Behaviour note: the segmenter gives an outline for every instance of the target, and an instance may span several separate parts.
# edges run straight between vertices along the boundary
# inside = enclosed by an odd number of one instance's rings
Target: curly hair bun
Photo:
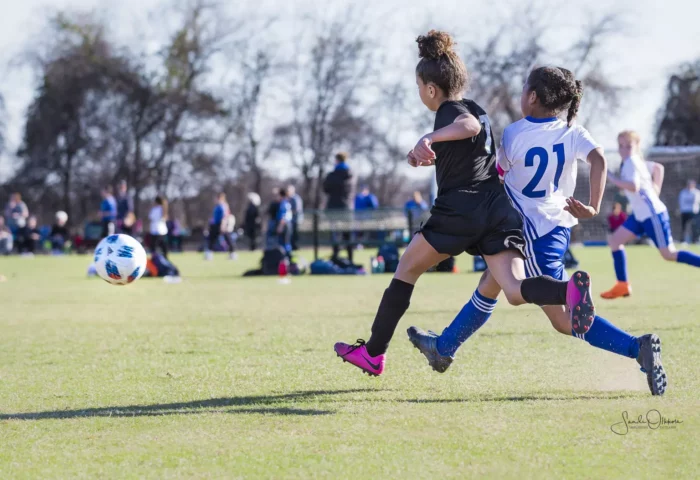
[[[424,59],[437,60],[446,55],[453,54],[455,43],[451,35],[446,32],[434,30],[430,30],[427,35],[422,35],[417,38],[416,42],[418,43],[419,51],[419,57]]]

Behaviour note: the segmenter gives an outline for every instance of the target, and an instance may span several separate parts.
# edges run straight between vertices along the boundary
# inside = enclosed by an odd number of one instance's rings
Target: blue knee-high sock
[[[627,282],[627,271],[626,254],[624,249],[621,249],[612,253],[613,257],[616,276],[618,281]]]
[[[437,341],[437,346],[438,352],[442,355],[453,356],[462,344],[487,321],[495,307],[497,300],[488,298],[480,294],[477,289],[474,293],[471,299],[463,308],[448,327],[445,328]]]
[[[572,329],[572,335],[586,341],[591,345],[617,354],[631,358],[637,358],[639,351],[639,347],[637,338],[620,329],[602,317],[596,316],[594,321],[589,331],[584,334],[576,334]]]
[[[697,267],[700,267],[700,256],[697,255],[688,251],[679,251],[677,257],[677,262],[686,264]]]

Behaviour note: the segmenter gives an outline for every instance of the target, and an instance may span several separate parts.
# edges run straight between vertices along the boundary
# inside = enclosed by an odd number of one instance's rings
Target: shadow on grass
[[[602,393],[595,393],[575,394],[567,395],[563,394],[559,396],[551,395],[531,395],[509,396],[488,396],[445,399],[407,399],[403,402],[410,403],[468,403],[491,402],[516,402],[539,401],[561,401],[584,400],[611,400],[633,398],[640,396],[636,393]]]
[[[347,389],[345,390],[314,390],[294,392],[288,394],[230,397],[165,404],[118,406],[82,409],[76,410],[63,410],[8,414],[0,414],[0,420],[24,420],[67,419],[97,417],[141,417],[175,415],[186,415],[208,413],[247,414],[265,414],[287,416],[293,415],[300,416],[314,416],[335,414],[333,410],[308,409],[283,406],[275,406],[282,403],[309,400],[315,397],[356,393],[376,392],[376,389]]]

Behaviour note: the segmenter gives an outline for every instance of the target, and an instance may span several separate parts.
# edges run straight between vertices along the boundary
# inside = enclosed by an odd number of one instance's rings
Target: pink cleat
[[[362,370],[370,376],[378,376],[382,374],[384,370],[385,358],[386,354],[382,354],[375,357],[370,356],[367,352],[364,340],[358,339],[354,345],[350,345],[345,343],[339,342],[335,344],[334,349],[337,355],[342,358],[344,362],[349,362]]]
[[[581,271],[577,271],[568,282],[566,300],[570,313],[572,323],[572,327],[575,333],[582,335],[588,332],[595,319],[595,309],[592,301],[592,297],[590,288],[591,282],[589,274]]]

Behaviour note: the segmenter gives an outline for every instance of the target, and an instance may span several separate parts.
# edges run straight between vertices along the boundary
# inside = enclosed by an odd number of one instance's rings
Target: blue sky
[[[648,144],[651,140],[656,114],[663,102],[668,75],[679,63],[700,58],[700,28],[696,25],[700,14],[700,3],[686,0],[607,0],[593,1],[571,0],[566,1],[542,0],[557,16],[574,22],[595,10],[623,12],[629,24],[625,32],[612,41],[605,52],[621,82],[631,89],[623,104],[624,110],[609,122],[610,126],[591,126],[592,133],[608,147],[615,145],[615,132],[622,129],[637,129]],[[28,70],[11,65],[27,42],[35,38],[49,9],[92,9],[113,20],[115,34],[129,39],[154,26],[160,19],[147,14],[163,4],[161,0],[121,0],[118,4],[101,0],[24,0],[20,2],[5,2],[0,20],[0,61],[5,73],[0,80],[0,89],[7,103],[10,147],[15,149],[19,141],[24,112],[32,96],[32,78]],[[351,3],[371,19],[381,18],[384,24],[392,26],[387,48],[396,48],[399,55],[405,51],[396,47],[406,36],[412,43],[417,27],[431,26],[447,29],[458,36],[467,30],[478,36],[480,28],[488,30],[490,23],[480,19],[506,17],[513,5],[522,3],[514,0],[494,0],[489,2],[464,0],[445,0],[433,3],[411,0],[357,1]],[[317,15],[333,15],[334,10],[345,8],[350,2],[346,0],[325,1],[309,0],[259,0],[243,7],[252,13],[274,14],[283,19],[292,19],[310,11]],[[0,179],[8,164],[8,157],[0,161]],[[292,20],[276,31],[283,37]]]

